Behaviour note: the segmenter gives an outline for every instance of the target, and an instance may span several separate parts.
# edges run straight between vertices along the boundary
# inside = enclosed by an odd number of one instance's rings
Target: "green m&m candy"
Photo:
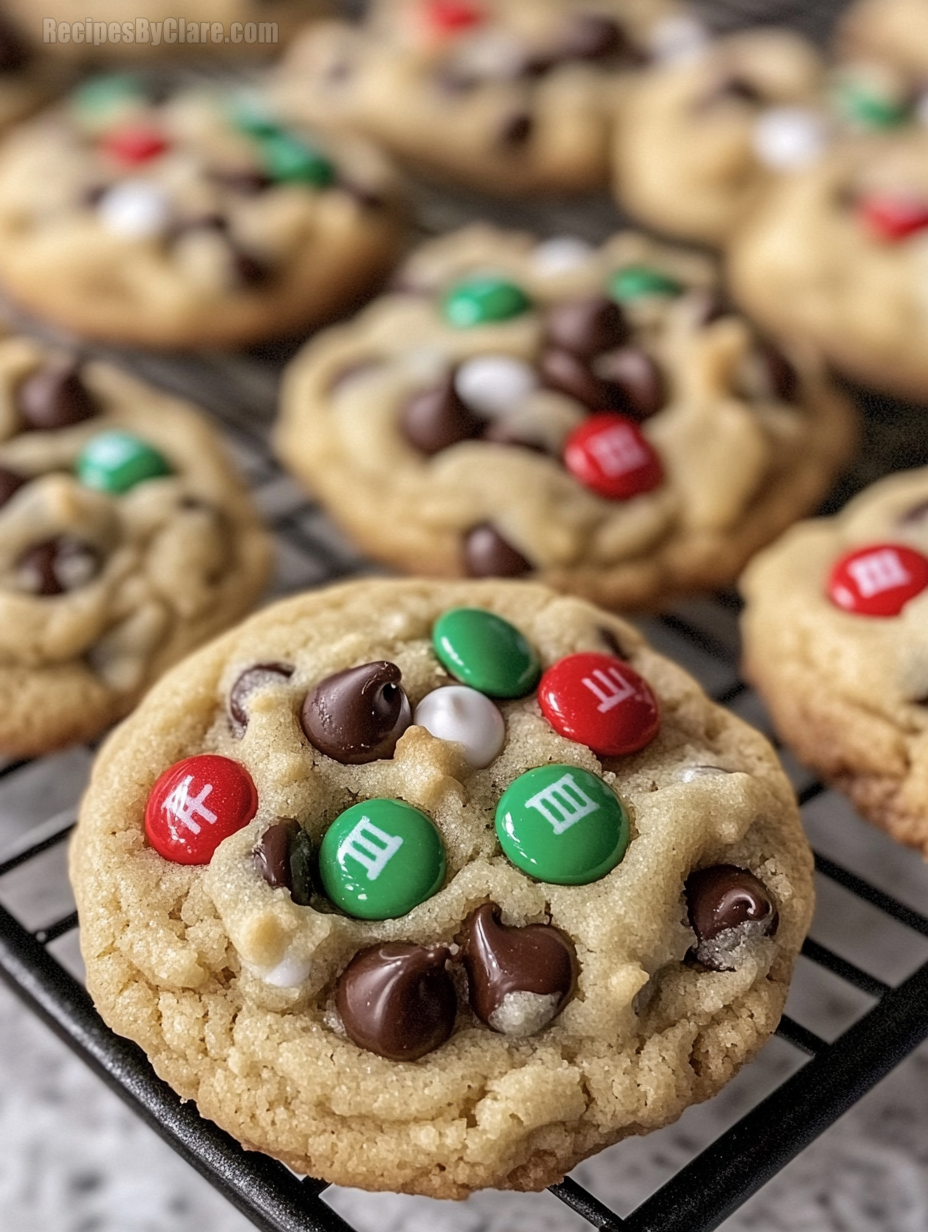
[[[283,131],[275,131],[259,137],[264,169],[271,179],[279,183],[301,183],[324,189],[337,178],[334,163],[317,148],[295,136]]]
[[[835,97],[838,107],[847,119],[861,128],[872,129],[886,129],[898,126],[906,120],[911,110],[908,100],[879,90],[861,80],[846,79],[839,83],[835,91]]]
[[[627,302],[651,296],[674,297],[683,291],[682,283],[657,269],[646,265],[631,265],[615,272],[609,280],[608,289],[612,298],[620,302]]]
[[[131,433],[119,430],[112,430],[93,436],[86,444],[78,457],[76,467],[78,479],[87,487],[113,494],[122,494],[144,481],[172,474],[172,468],[163,455],[143,440]]]
[[[518,285],[504,278],[491,275],[471,276],[452,286],[443,297],[442,312],[448,323],[458,328],[468,328],[484,324],[504,321],[528,312],[531,307],[531,300]]]
[[[569,885],[587,884],[603,877],[621,861],[629,843],[629,820],[625,807],[612,789],[598,776],[574,766],[556,764],[532,769],[515,780],[500,798],[496,813],[496,831],[505,856],[517,867],[540,881]]]
[[[446,865],[443,841],[432,821],[422,812],[400,801],[380,798],[358,803],[340,814],[325,833],[319,850],[319,871],[325,892],[331,901],[345,913],[357,918],[381,920],[401,916],[437,892],[444,880]]]
[[[74,115],[78,122],[94,130],[102,129],[114,123],[127,112],[146,100],[146,92],[141,80],[136,75],[119,73],[96,76],[91,78],[74,91],[71,102]]]
[[[452,676],[478,691],[492,697],[515,698],[525,696],[536,684],[540,674],[540,664],[535,651],[519,630],[499,615],[477,608],[454,608],[442,614],[433,627],[432,638],[435,654]]]

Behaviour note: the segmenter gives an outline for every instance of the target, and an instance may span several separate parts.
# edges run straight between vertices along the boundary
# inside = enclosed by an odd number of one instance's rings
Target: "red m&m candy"
[[[838,606],[855,614],[879,617],[893,617],[898,615],[907,603],[928,587],[928,558],[907,546],[896,544],[875,544],[848,553],[834,565],[827,584],[828,597]]]
[[[465,0],[425,0],[422,9],[423,16],[431,33],[442,35],[454,35],[483,22],[484,16],[480,7]]]
[[[220,843],[251,821],[257,811],[258,797],[254,783],[246,768],[237,762],[219,755],[205,754],[183,759],[163,773],[152,788],[145,811],[145,830],[150,843],[165,859],[182,864],[207,864]]]
[[[609,655],[591,652],[574,654],[561,659],[543,673],[539,686],[538,699],[544,716],[556,731],[569,739],[586,745],[595,753],[605,756],[619,756],[639,751],[654,739],[661,725],[658,702],[648,683],[626,663]]]
[[[890,196],[869,196],[861,200],[858,207],[863,224],[876,238],[887,241],[900,241],[928,227],[928,200],[904,195]]]
[[[663,468],[657,454],[634,421],[618,414],[605,412],[592,415],[571,432],[565,444],[564,461],[567,468],[583,485],[607,499],[624,500],[649,491],[658,486],[663,481]]]
[[[101,149],[118,163],[125,166],[135,166],[149,161],[164,152],[168,147],[168,143],[164,136],[156,130],[140,126],[134,126],[114,129],[104,135],[101,142]]]

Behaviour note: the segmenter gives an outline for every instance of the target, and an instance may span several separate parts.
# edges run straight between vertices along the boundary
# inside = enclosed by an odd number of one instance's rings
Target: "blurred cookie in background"
[[[856,440],[855,413],[806,346],[777,349],[721,298],[714,261],[633,233],[618,234],[598,249],[566,235],[545,240],[476,225],[423,245],[399,272],[395,289],[351,321],[317,336],[296,356],[285,376],[275,447],[283,463],[311,488],[346,531],[373,557],[405,570],[439,576],[534,576],[546,583],[617,608],[658,607],[681,594],[730,584],[752,553],[816,505],[851,454]]]
[[[161,348],[233,347],[300,331],[346,311],[374,290],[397,256],[405,227],[399,183],[381,155],[362,142],[341,136],[319,137],[278,121],[262,94],[212,84],[167,86],[130,73],[91,78],[63,104],[18,127],[0,146],[0,285],[22,307],[82,337]]]
[[[313,26],[295,42],[279,70],[277,96],[286,111],[314,122],[371,136],[415,168],[447,181],[505,195],[589,190],[607,182],[612,115],[629,76],[693,28],[674,5],[630,0],[540,0],[531,4],[497,0],[374,0],[363,23],[330,22]]]
[[[0,690],[4,699],[0,721],[0,750],[7,755],[31,756],[98,735],[127,712],[168,665],[245,614],[260,595],[268,576],[271,546],[242,483],[226,461],[220,441],[193,407],[142,383],[106,363],[82,362],[25,337],[7,336],[0,340]]]
[[[877,58],[887,60],[923,77],[928,73],[928,2],[924,0],[857,0],[846,11],[838,28],[837,44],[840,55],[860,59]]]
[[[728,269],[734,297],[761,325],[776,336],[802,338],[819,349],[833,366],[871,388],[919,401],[928,401],[928,131],[911,125],[900,132],[841,143],[811,169],[778,181],[736,235],[728,253]]]

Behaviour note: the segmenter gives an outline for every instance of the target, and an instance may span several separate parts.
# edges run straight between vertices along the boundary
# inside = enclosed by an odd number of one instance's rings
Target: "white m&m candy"
[[[521,360],[503,354],[489,354],[466,360],[458,367],[454,379],[455,390],[465,404],[479,414],[492,418],[507,414],[538,388],[539,380],[533,367]]]
[[[534,274],[546,277],[552,277],[577,270],[587,265],[595,252],[593,246],[578,237],[570,236],[556,236],[538,243],[529,255]]]
[[[130,239],[140,239],[157,237],[165,231],[171,219],[171,204],[167,194],[156,184],[142,180],[127,180],[112,186],[98,202],[98,216],[103,226],[113,234]]]
[[[435,690],[424,698],[415,709],[413,722],[439,739],[463,744],[467,763],[474,768],[486,767],[498,754],[504,743],[506,734],[505,723],[499,710],[488,697],[474,689],[464,686],[450,686]]]
[[[798,170],[813,164],[824,151],[828,136],[828,122],[822,114],[809,108],[793,106],[767,108],[756,120],[752,135],[753,150],[759,161],[772,170],[781,171]]]

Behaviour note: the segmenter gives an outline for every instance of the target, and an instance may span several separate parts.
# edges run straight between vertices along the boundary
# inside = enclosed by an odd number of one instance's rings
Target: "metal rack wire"
[[[882,979],[818,940],[808,940],[802,953],[815,972],[811,986],[831,976],[869,1007],[832,1040],[791,1017],[784,1017],[777,1033],[793,1054],[792,1074],[632,1211],[621,1217],[571,1177],[551,1191],[591,1226],[607,1232],[709,1232],[836,1120],[928,1036],[928,961],[912,964],[901,979]],[[114,1035],[99,1019],[80,980],[56,956],[56,942],[72,940],[78,923],[72,900],[39,927],[8,888],[16,878],[63,848],[74,823],[68,812],[43,819],[11,842],[0,834],[0,977],[164,1139],[263,1232],[354,1232],[350,1225],[324,1201],[324,1183],[298,1176],[264,1155],[246,1151],[157,1078],[139,1047]],[[135,372],[195,398],[218,418],[279,541],[282,565],[279,590],[286,592],[369,569],[340,539],[318,508],[303,498],[270,457],[266,434],[282,352],[268,352],[234,360],[163,361],[137,355],[127,361]],[[682,660],[717,700],[755,719],[757,701],[737,676],[736,599],[722,596],[693,604],[645,625],[650,639]],[[454,200],[424,188],[419,193],[419,219],[424,232],[443,230],[477,214],[513,225],[532,225],[548,234],[570,229],[596,240],[615,228],[616,216],[607,202],[507,208],[459,195]],[[928,462],[928,445],[905,412],[871,398],[862,400],[869,428],[863,464],[835,500],[901,463]],[[815,856],[818,878],[928,943],[928,918],[844,865],[840,840]],[[772,18],[802,22],[806,30],[823,32],[838,4],[799,5],[789,0],[709,0],[703,5],[719,27]],[[791,768],[808,819],[829,795],[797,767]],[[35,763],[0,763],[0,792],[36,770]],[[40,767],[34,797],[42,795]]]

